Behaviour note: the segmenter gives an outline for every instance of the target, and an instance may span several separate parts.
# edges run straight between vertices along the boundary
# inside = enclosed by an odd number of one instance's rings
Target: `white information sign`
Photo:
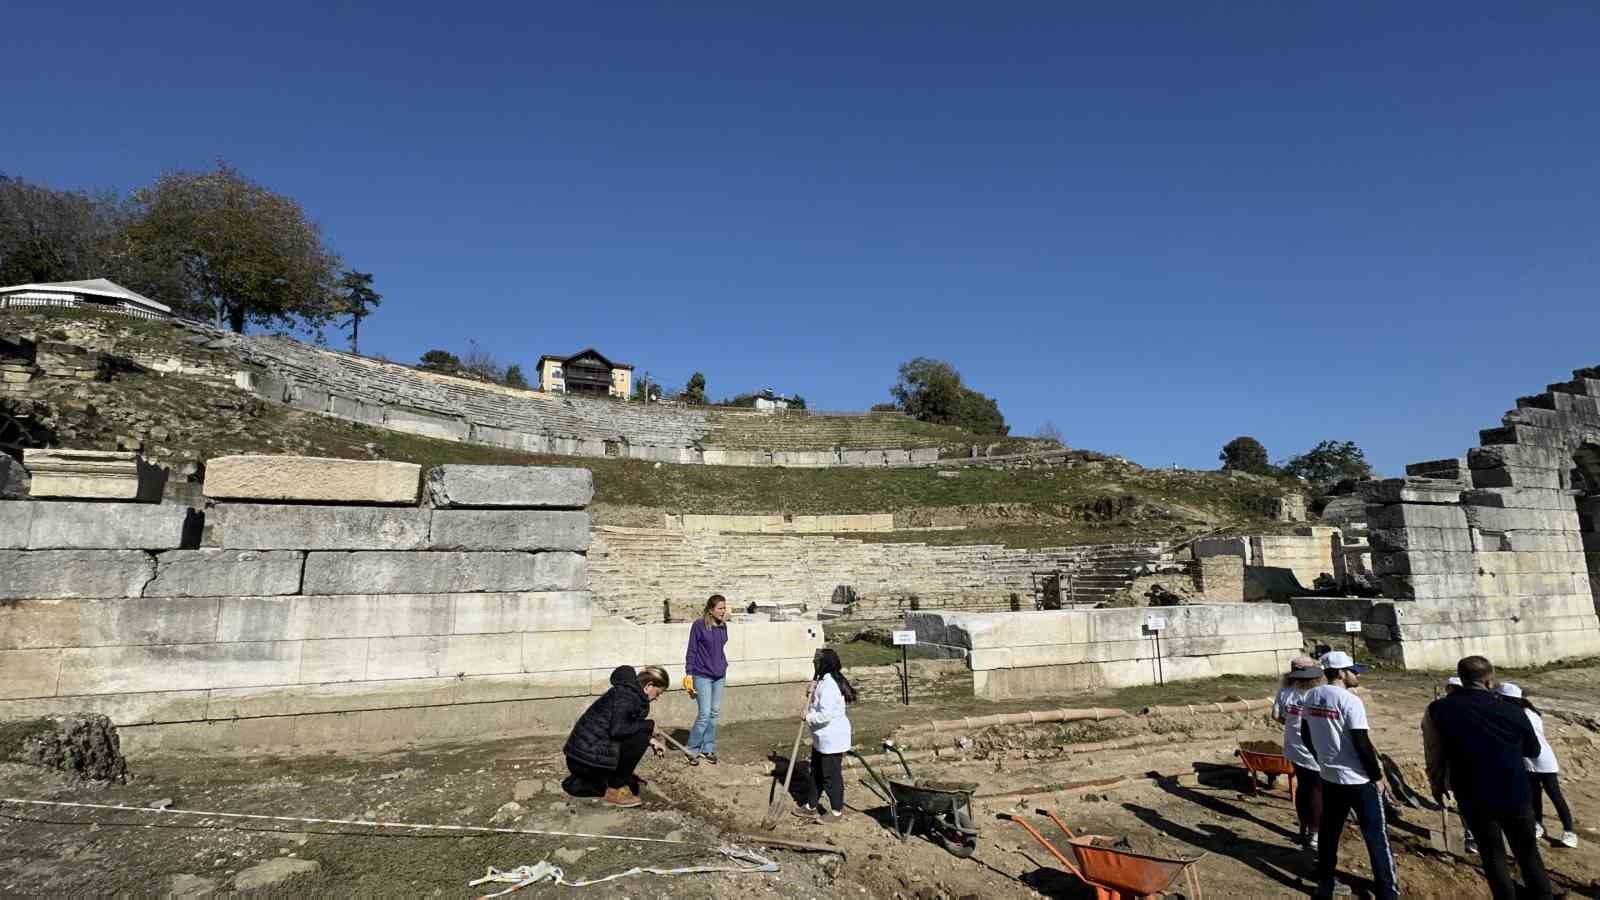
[[[1164,616],[1151,615],[1147,615],[1145,622],[1146,631],[1159,632],[1163,630],[1167,627],[1167,620]]]
[[[897,646],[908,645],[915,645],[917,642],[917,633],[913,630],[895,630],[893,633],[893,645]]]
[[[1350,620],[1344,622],[1344,631],[1347,633],[1358,633],[1362,631],[1362,622],[1358,621]]]

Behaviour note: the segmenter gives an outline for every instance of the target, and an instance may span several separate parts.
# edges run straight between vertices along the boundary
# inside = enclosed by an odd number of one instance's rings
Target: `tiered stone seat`
[[[871,610],[898,610],[915,597],[920,608],[1009,609],[1012,594],[1018,595],[1024,608],[1032,608],[1032,571],[1062,570],[1073,575],[1072,602],[1099,602],[1130,586],[1136,567],[1159,558],[1159,547],[1127,544],[1021,550],[994,545],[941,546],[875,543],[821,536],[690,533],[649,529],[599,528],[594,536],[589,563],[593,589],[611,612],[643,621],[659,621],[666,600],[677,615],[694,615],[707,595],[721,592],[738,607],[753,602],[802,601],[815,610],[829,603],[837,586],[849,586]]]
[[[972,437],[953,428],[936,432],[924,426],[918,428],[903,415],[896,413],[880,413],[861,415],[815,415],[799,412],[772,414],[752,411],[713,409],[708,420],[707,444],[732,449],[814,450],[840,448],[915,448],[947,446],[969,442]]]

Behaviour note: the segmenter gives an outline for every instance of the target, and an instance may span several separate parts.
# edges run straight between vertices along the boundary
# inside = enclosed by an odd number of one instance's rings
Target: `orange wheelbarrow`
[[[1110,840],[1100,835],[1074,835],[1056,815],[1048,810],[1038,809],[1036,813],[1047,817],[1067,836],[1075,861],[1066,856],[1031,824],[1021,817],[1002,813],[998,817],[1019,824],[1070,872],[1095,890],[1096,900],[1133,900],[1160,896],[1181,876],[1186,878],[1194,900],[1202,900],[1199,879],[1191,867],[1207,854],[1202,852],[1191,858],[1170,858],[1137,853],[1094,844],[1098,840]]]
[[[1237,753],[1240,759],[1249,774],[1249,789],[1251,794],[1258,793],[1257,774],[1287,776],[1290,800],[1294,801],[1296,794],[1296,777],[1293,765],[1283,755],[1279,746],[1269,741],[1240,742]]]

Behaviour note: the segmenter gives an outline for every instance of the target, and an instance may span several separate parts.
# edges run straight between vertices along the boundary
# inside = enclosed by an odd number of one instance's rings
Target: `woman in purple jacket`
[[[702,757],[712,764],[719,762],[715,751],[716,735],[727,670],[725,648],[728,638],[727,618],[728,612],[726,597],[715,593],[706,602],[702,615],[691,627],[687,648],[685,670],[692,680],[692,691],[697,703],[698,713],[690,732],[688,746],[691,764],[698,765]]]

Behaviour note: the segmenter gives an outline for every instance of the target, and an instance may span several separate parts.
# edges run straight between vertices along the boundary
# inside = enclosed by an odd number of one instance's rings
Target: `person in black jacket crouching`
[[[634,771],[648,747],[659,754],[664,747],[655,735],[654,722],[647,717],[649,705],[668,688],[668,674],[658,666],[647,666],[638,671],[626,665],[615,668],[610,677],[611,687],[580,716],[563,748],[571,776],[568,792],[586,796],[596,796],[604,784],[604,802],[612,806],[627,808],[641,805]]]

